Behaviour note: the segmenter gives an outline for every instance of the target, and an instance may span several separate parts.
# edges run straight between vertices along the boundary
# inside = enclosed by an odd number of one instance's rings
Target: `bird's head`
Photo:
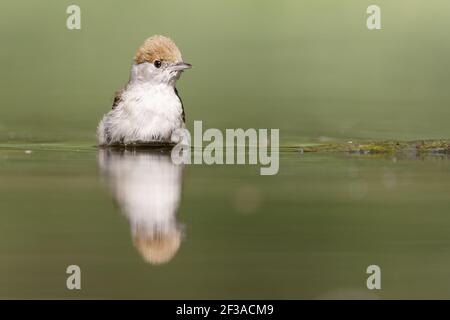
[[[135,56],[131,74],[131,80],[135,80],[157,84],[164,84],[175,85],[176,80],[178,79],[183,71],[192,67],[191,64],[185,63],[182,58],[181,53],[178,48],[172,40],[166,37],[158,35],[156,35],[147,39],[138,49]]]

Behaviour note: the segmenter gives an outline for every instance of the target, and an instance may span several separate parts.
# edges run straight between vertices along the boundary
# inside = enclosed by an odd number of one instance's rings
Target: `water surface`
[[[341,154],[300,154],[292,151],[280,153],[280,174],[273,176],[260,176],[258,166],[209,166],[205,165],[173,166],[165,152],[124,152],[100,151],[88,145],[73,146],[35,147],[30,153],[16,146],[0,148],[0,298],[7,298],[245,298],[385,298],[449,298],[450,256],[450,197],[450,162],[446,156],[415,157],[411,156],[368,156]],[[366,287],[366,266],[377,263],[382,269],[382,291],[369,291]],[[66,290],[66,267],[72,264],[80,265],[82,272],[82,291]]]

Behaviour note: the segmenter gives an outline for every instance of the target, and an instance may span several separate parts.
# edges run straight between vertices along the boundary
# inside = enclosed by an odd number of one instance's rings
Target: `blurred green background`
[[[320,138],[391,139],[443,138],[450,136],[450,127],[446,124],[450,114],[450,75],[448,71],[450,48],[448,38],[450,3],[445,0],[375,1],[382,9],[382,30],[370,31],[366,28],[366,9],[373,1],[357,0],[335,1],[328,0],[300,1],[129,1],[2,1],[0,5],[1,72],[2,104],[0,111],[0,140],[5,141],[95,141],[95,128],[102,115],[110,109],[113,92],[127,82],[134,51],[148,37],[154,34],[168,35],[176,41],[184,57],[196,67],[182,76],[178,86],[186,108],[188,125],[192,126],[193,120],[203,120],[206,127],[229,128],[241,127],[280,128],[283,143],[302,142]],[[66,29],[66,7],[71,4],[80,5],[82,15],[82,30]]]
[[[449,298],[450,269],[450,181],[450,163],[447,155],[395,155],[303,154],[281,149],[279,175],[261,177],[256,166],[186,166],[178,221],[185,226],[185,236],[175,257],[167,265],[155,266],[145,263],[132,244],[129,221],[115,204],[119,199],[100,176],[94,132],[101,116],[111,108],[113,92],[126,83],[135,50],[149,35],[162,34],[172,37],[194,69],[185,72],[177,85],[185,105],[188,127],[192,128],[193,120],[204,120],[203,128],[279,128],[282,145],[333,139],[401,139],[450,138],[450,91],[449,56],[450,1],[397,0],[223,1],[49,1],[1,1],[0,5],[1,73],[0,144],[0,298],[220,298],[224,299],[251,298]],[[367,291],[365,269],[372,263],[382,267],[382,291]],[[67,291],[65,268],[72,263],[82,268],[82,291]],[[382,31],[369,31],[366,27],[366,8],[376,2],[382,9]],[[81,6],[82,30],[66,29],[66,7],[72,3]],[[149,161],[149,168],[159,165]]]

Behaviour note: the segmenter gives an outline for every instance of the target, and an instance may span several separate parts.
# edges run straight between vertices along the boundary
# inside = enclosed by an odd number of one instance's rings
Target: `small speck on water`
[[[28,154],[32,154],[32,150],[27,150],[23,153]]]

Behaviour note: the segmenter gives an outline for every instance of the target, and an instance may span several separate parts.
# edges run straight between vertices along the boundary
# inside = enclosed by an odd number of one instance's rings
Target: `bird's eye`
[[[160,68],[162,64],[160,60],[156,60],[154,61],[154,65],[156,68]]]

